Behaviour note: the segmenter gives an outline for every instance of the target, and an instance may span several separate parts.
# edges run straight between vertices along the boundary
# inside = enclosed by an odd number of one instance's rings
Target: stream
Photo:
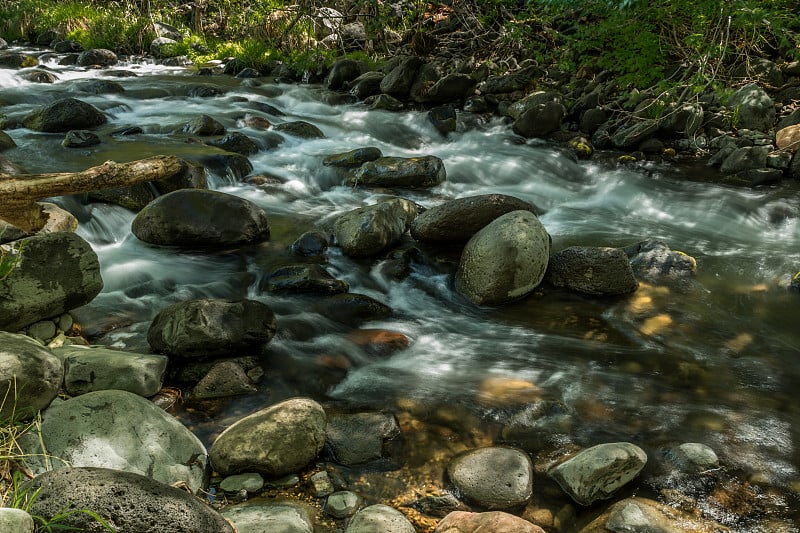
[[[204,113],[259,142],[264,132],[244,124],[247,116],[263,117],[273,123],[304,119],[322,129],[326,138],[307,140],[286,136],[282,145],[250,156],[254,173],[279,177],[280,183],[261,188],[231,174],[209,174],[209,187],[252,200],[269,213],[273,237],[262,245],[221,250],[190,251],[152,246],[137,240],[129,231],[134,212],[74,196],[55,200],[80,218],[78,233],[92,245],[100,260],[105,287],[95,300],[75,313],[92,343],[147,353],[146,331],[153,317],[168,304],[196,297],[252,298],[268,304],[278,316],[278,333],[267,348],[258,392],[209,405],[177,407],[176,412],[208,445],[220,428],[247,413],[289,397],[303,395],[343,410],[370,409],[413,414],[415,434],[408,433],[403,472],[413,476],[413,464],[430,466],[426,483],[441,484],[441,450],[502,441],[505,429],[530,415],[531,405],[546,405],[548,414],[532,422],[551,447],[625,441],[640,445],[651,459],[639,485],[638,494],[656,498],[666,482],[657,465],[660,450],[685,442],[702,442],[715,450],[726,473],[754,494],[755,504],[732,518],[730,506],[708,497],[698,504],[709,517],[740,531],[769,531],[770,519],[800,525],[800,401],[800,332],[796,318],[800,296],[779,284],[800,269],[800,184],[788,181],[778,186],[751,189],[722,186],[704,178],[705,170],[658,163],[621,167],[572,160],[551,144],[518,138],[500,118],[471,117],[472,128],[442,138],[419,109],[397,113],[369,110],[358,104],[329,105],[322,87],[199,75],[190,70],[133,62],[102,71],[60,66],[55,57],[45,63],[60,79],[54,84],[34,84],[0,68],[0,113],[16,118],[52,100],[73,95],[107,113],[110,122],[95,130],[104,142],[90,148],[62,148],[63,134],[38,133],[24,128],[6,130],[18,146],[1,154],[33,173],[79,171],[109,160],[124,162],[164,153],[191,159],[203,149],[179,131],[189,119]],[[545,288],[520,301],[498,308],[477,308],[455,292],[452,280],[458,253],[434,249],[401,280],[386,275],[383,258],[355,261],[331,246],[325,269],[350,284],[350,291],[371,296],[394,309],[392,317],[362,326],[404,333],[411,345],[388,355],[373,354],[353,342],[350,330],[315,313],[310,299],[260,292],[257,282],[274,267],[299,262],[287,249],[306,230],[329,227],[338,215],[386,197],[386,192],[341,186],[322,160],[326,155],[374,145],[390,156],[436,155],[446,163],[447,182],[431,191],[392,191],[428,207],[450,199],[489,193],[512,195],[537,205],[556,251],[568,246],[627,246],[646,239],[657,239],[696,258],[698,275],[686,284],[656,286],[644,284],[628,298],[592,299]],[[379,472],[353,472],[353,476],[371,476],[375,500],[391,492],[395,467]],[[120,83],[126,92],[99,95],[80,92],[80,81],[102,78]],[[188,97],[188,88],[200,84],[222,88],[222,96]],[[143,133],[119,137],[110,133],[128,126],[141,126]],[[286,114],[271,114],[265,103]],[[120,77],[120,69],[137,75]]]

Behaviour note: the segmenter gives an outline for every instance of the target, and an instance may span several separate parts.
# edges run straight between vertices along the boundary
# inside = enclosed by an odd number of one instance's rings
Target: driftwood
[[[107,162],[80,172],[68,173],[24,174],[11,175],[0,173],[0,218],[29,233],[36,232],[44,226],[46,217],[37,201],[49,197],[70,194],[75,194],[163,179],[173,176],[183,168],[183,162],[175,156],[157,156],[126,163]]]

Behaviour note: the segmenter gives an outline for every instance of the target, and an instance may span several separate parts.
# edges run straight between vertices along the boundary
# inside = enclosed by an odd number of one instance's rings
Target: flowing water
[[[61,134],[42,134],[22,128],[7,131],[19,146],[2,154],[34,172],[78,171],[110,159],[123,162],[163,153],[192,158],[200,149],[178,131],[187,120],[203,112],[258,141],[264,133],[243,124],[246,116],[264,117],[274,123],[301,119],[321,127],[327,138],[310,140],[288,137],[282,146],[250,157],[255,172],[278,176],[282,184],[259,188],[231,175],[210,175],[210,187],[254,201],[271,215],[272,239],[263,245],[215,251],[186,251],[144,245],[129,232],[134,214],[119,207],[69,198],[58,200],[82,220],[78,233],[90,242],[100,258],[105,289],[78,314],[95,342],[132,350],[148,350],[145,333],[154,314],[171,303],[195,297],[250,297],[273,307],[280,327],[263,362],[266,374],[256,394],[231,400],[208,413],[182,413],[208,441],[219,425],[252,410],[293,395],[307,395],[332,405],[398,411],[403,405],[422,418],[450,409],[466,424],[489,432],[525,418],[528,406],[546,403],[555,414],[538,419],[533,428],[555,439],[584,446],[625,440],[643,447],[653,459],[665,448],[683,442],[702,442],[716,450],[725,469],[744,484],[751,483],[760,505],[749,521],[726,520],[741,530],[769,530],[757,525],[774,517],[799,522],[800,414],[800,334],[794,313],[800,306],[800,295],[780,287],[780,281],[800,269],[799,188],[794,182],[758,189],[731,188],[703,180],[704,168],[687,170],[664,164],[619,168],[572,160],[549,144],[520,141],[500,119],[474,120],[472,129],[442,138],[419,110],[399,113],[369,111],[358,105],[328,105],[321,87],[264,83],[221,77],[199,77],[188,71],[143,64],[126,65],[136,78],[49,64],[61,80],[51,85],[31,84],[0,69],[0,110],[10,117],[20,116],[42,104],[69,94],[106,111],[111,123],[97,130],[104,142],[88,149],[63,149]],[[273,267],[297,261],[286,249],[305,230],[329,225],[340,213],[377,201],[384,193],[341,186],[321,162],[325,155],[373,145],[392,156],[436,155],[445,161],[448,182],[434,190],[401,194],[428,207],[453,198],[488,193],[510,194],[538,205],[555,250],[572,245],[625,246],[651,237],[697,258],[697,278],[679,286],[643,286],[630,297],[607,300],[589,299],[546,289],[502,308],[477,308],[455,293],[451,281],[457,255],[433,250],[400,281],[385,275],[381,259],[353,261],[331,247],[326,268],[356,291],[392,306],[393,317],[364,326],[406,333],[412,344],[386,357],[366,352],[350,340],[349,331],[315,313],[309,299],[274,295],[257,290],[258,280]],[[123,84],[125,93],[100,95],[80,93],[78,80],[106,78]],[[225,94],[211,98],[187,97],[189,87],[198,84],[220,86]],[[144,128],[140,135],[110,136],[110,132],[130,125]],[[708,505],[711,517],[726,521],[725,505]],[[264,103],[280,109],[286,116],[271,114]],[[337,356],[346,364],[324,364]],[[417,457],[436,451],[415,450]]]

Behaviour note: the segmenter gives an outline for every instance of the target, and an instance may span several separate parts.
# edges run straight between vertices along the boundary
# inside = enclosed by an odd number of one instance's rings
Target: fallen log
[[[11,175],[0,173],[0,218],[29,233],[36,232],[44,226],[47,216],[36,202],[41,199],[68,194],[76,194],[164,179],[174,175],[184,169],[184,164],[178,157],[162,155],[125,163],[118,163],[110,161],[83,171],[70,173],[21,174]]]

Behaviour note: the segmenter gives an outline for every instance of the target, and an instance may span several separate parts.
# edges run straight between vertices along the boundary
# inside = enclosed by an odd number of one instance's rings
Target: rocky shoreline
[[[495,441],[480,438],[451,445],[436,477],[447,481],[430,493],[422,486],[406,485],[382,501],[370,501],[346,470],[404,458],[395,445],[404,440],[413,444],[414,406],[390,413],[340,411],[309,398],[291,398],[232,421],[208,449],[182,422],[158,407],[170,379],[180,381],[196,398],[216,398],[252,392],[258,379],[258,358],[276,333],[275,312],[256,300],[191,299],[161,310],[146,334],[152,353],[131,354],[85,344],[69,312],[93,299],[103,287],[95,252],[73,232],[78,221],[53,205],[49,229],[32,236],[10,225],[0,226],[0,241],[8,270],[0,275],[1,383],[16,387],[15,414],[23,418],[43,409],[40,436],[23,440],[25,468],[37,475],[21,488],[38,494],[29,513],[48,517],[67,507],[93,510],[119,531],[346,531],[526,532],[555,531],[728,531],[671,488],[674,477],[718,483],[732,500],[747,493],[746,483],[729,479],[712,448],[689,442],[665,449],[644,450],[630,442],[604,442],[585,448],[537,441],[535,423],[516,434],[512,425]],[[692,103],[656,103],[644,92],[624,96],[606,73],[574,79],[567,94],[564,75],[523,63],[515,72],[492,76],[483,65],[451,73],[419,56],[392,60],[379,72],[345,58],[320,75],[331,101],[391,110],[422,106],[441,135],[468,129],[493,114],[504,116],[522,143],[536,138],[557,143],[577,158],[606,157],[613,165],[703,156],[734,182],[754,186],[800,177],[800,156],[793,155],[800,113],[786,113],[795,104],[796,65],[783,67],[784,89],[770,96],[755,82],[738,87],[724,105],[709,94]],[[368,296],[350,293],[346,283],[324,270],[326,248],[335,245],[352,258],[386,258],[399,277],[416,258],[400,241],[409,238],[432,247],[462,247],[454,288],[473,305],[501,305],[528,296],[543,283],[590,297],[613,298],[636,292],[640,281],[671,283],[692,278],[697,266],[692,258],[654,240],[624,248],[572,247],[555,252],[535,206],[504,194],[461,198],[427,209],[398,195],[344,214],[329,227],[300,235],[291,247],[296,258],[320,257],[318,269],[303,263],[282,266],[266,275],[260,290],[313,295],[317,311],[360,332],[380,350],[394,350],[411,341],[397,332],[358,330],[361,324],[390,314],[393,310]],[[103,198],[139,211],[130,231],[141,241],[157,246],[218,248],[263,242],[270,237],[269,215],[249,201],[208,189],[196,171],[156,183],[157,196],[148,198],[132,187]],[[327,156],[324,163],[342,184],[394,191],[436,187],[448,179],[444,162],[433,156],[398,158],[368,146]],[[103,112],[75,98],[56,102],[24,117],[5,116],[1,127],[65,133],[65,147],[97,142],[91,130],[104,122]],[[223,164],[245,178],[252,145],[244,135],[221,131],[213,117],[200,116],[183,130],[226,152]],[[29,80],[54,81],[32,54],[0,51],[0,65]],[[111,68],[117,63],[113,51],[74,52],[75,45],[55,44],[54,52],[84,68]],[[309,139],[322,133],[311,123],[264,124],[278,143],[283,135]],[[231,63],[208,67],[259,83],[287,76],[283,65],[268,73],[247,72]],[[669,494],[670,506],[632,493],[647,464],[654,493]],[[30,516],[1,509],[0,522],[19,532],[32,530]],[[86,532],[104,530],[90,515],[77,513],[69,521]],[[214,86],[198,84],[196,96],[217,96]],[[765,69],[748,76],[775,75],[777,67],[759,63]],[[95,91],[117,91],[112,82],[93,85]],[[541,489],[556,505],[543,504],[533,491]],[[665,106],[661,117],[649,118],[655,104]],[[9,175],[14,162],[0,160],[0,168]],[[530,408],[547,411],[546,402],[538,399]],[[14,145],[0,133],[0,150]],[[3,404],[3,418],[10,416],[11,405]]]

